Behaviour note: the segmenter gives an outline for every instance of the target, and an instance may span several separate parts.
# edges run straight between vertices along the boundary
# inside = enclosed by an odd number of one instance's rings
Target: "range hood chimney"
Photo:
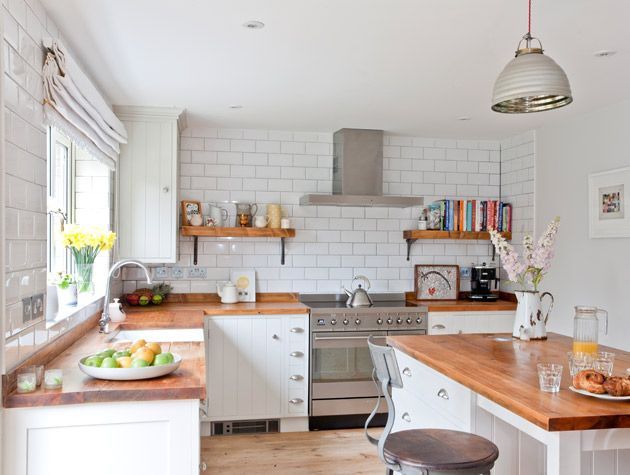
[[[333,148],[333,195],[311,194],[301,196],[300,205],[317,205],[379,207],[408,207],[422,205],[424,201],[422,197],[408,197],[382,194],[383,182],[383,130],[353,129],[343,128],[334,133]]]

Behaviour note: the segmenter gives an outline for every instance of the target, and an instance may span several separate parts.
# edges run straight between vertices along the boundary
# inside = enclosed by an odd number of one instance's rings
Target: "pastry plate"
[[[98,379],[113,380],[137,380],[154,378],[164,376],[173,372],[178,368],[182,360],[181,356],[174,354],[174,362],[167,365],[142,367],[138,368],[102,368],[87,366],[83,364],[87,357],[81,359],[79,363],[79,367],[81,371],[90,376]]]
[[[572,386],[568,387],[572,391],[583,395],[605,400],[620,401],[630,400],[630,396],[621,396],[617,397],[606,394],[597,394],[591,393],[585,390],[578,389]]]

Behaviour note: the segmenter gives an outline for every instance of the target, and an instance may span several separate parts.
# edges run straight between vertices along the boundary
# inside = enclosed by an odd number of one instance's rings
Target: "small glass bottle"
[[[598,314],[604,315],[604,334],[607,334],[608,324],[608,313],[604,310],[596,307],[584,306],[575,306],[573,342],[573,353],[588,353],[592,354],[597,353],[598,349],[599,321]]]

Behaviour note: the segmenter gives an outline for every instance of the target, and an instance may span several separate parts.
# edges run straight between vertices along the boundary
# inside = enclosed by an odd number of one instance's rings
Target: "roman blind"
[[[127,134],[124,126],[111,109],[95,86],[83,72],[60,41],[48,38],[43,40],[43,44],[46,49],[46,56],[43,68],[44,104],[44,111],[47,124],[56,127],[67,135],[79,146],[93,154],[95,158],[115,171],[121,143],[127,143]]]

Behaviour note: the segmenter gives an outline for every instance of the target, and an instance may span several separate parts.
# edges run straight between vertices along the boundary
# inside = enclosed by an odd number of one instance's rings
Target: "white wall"
[[[259,292],[295,291],[304,293],[338,292],[342,285],[349,285],[354,274],[366,275],[372,282],[372,289],[378,291],[413,291],[413,265],[419,263],[456,264],[464,266],[489,260],[490,250],[488,241],[418,241],[413,248],[411,262],[406,261],[406,245],[401,234],[403,230],[417,228],[418,208],[375,208],[315,206],[299,206],[299,197],[307,193],[330,193],[332,189],[332,134],[305,133],[278,131],[203,128],[190,128],[184,131],[181,141],[180,198],[211,202],[234,200],[255,202],[260,204],[281,203],[297,231],[296,238],[287,240],[287,265],[280,266],[279,240],[243,239],[200,239],[199,266],[207,268],[208,278],[204,280],[170,280],[177,292],[215,292],[217,281],[229,279],[230,269],[256,268]],[[473,199],[495,199],[499,197],[500,154],[498,141],[450,140],[386,135],[384,139],[384,194],[423,196],[427,204],[435,199],[450,198]],[[180,266],[192,266],[192,238],[180,238]],[[124,291],[131,291],[142,277],[136,269],[128,268],[123,274],[127,281]]]
[[[549,324],[552,330],[572,335],[573,305],[595,305],[608,309],[610,316],[609,336],[601,338],[604,343],[630,351],[630,307],[628,300],[630,277],[630,238],[606,239],[588,239],[588,173],[630,166],[630,102],[626,101],[570,120],[558,126],[542,128],[536,132],[536,228],[540,233],[556,214],[561,217],[555,261],[543,284],[544,290],[552,291],[557,301]]]

